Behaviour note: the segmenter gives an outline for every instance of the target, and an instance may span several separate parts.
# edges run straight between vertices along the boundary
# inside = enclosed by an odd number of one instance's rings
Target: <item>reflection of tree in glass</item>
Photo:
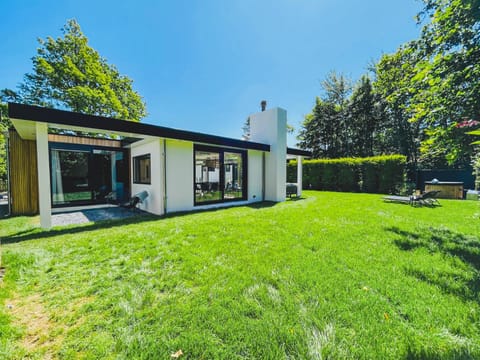
[[[88,176],[88,153],[78,152],[60,152],[60,157],[62,173],[62,176],[68,177],[83,178]]]

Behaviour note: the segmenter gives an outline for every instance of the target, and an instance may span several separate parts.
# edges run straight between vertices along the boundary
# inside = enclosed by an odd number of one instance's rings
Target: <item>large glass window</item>
[[[216,152],[202,151],[195,151],[195,202],[200,203],[205,202],[218,201],[222,199],[221,187],[219,187],[220,181],[220,153]]]
[[[195,203],[196,205],[214,202],[219,202],[246,199],[245,172],[246,152],[197,145],[195,148],[195,166],[194,173],[195,178],[194,185]]]
[[[150,153],[145,155],[139,156],[133,158],[134,176],[133,182],[141,184],[151,184],[151,178]]]
[[[224,155],[224,199],[243,199],[243,177],[242,154],[240,153],[225,152]]]
[[[123,201],[128,188],[128,169],[124,165],[124,151],[97,149],[79,146],[82,150],[59,148],[64,145],[57,144],[50,149],[51,171],[51,197],[53,206],[62,206],[80,204],[104,203],[109,200]]]
[[[90,152],[51,150],[51,167],[52,175],[51,179],[52,187],[52,201],[53,205],[64,204],[79,201],[87,201],[92,200],[92,195],[88,169],[89,159]]]

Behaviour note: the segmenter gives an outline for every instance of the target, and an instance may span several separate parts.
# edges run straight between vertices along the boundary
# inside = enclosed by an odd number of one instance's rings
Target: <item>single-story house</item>
[[[41,227],[50,228],[52,209],[105,203],[113,199],[118,202],[127,200],[134,194],[146,191],[148,195],[139,206],[142,210],[159,215],[175,212],[257,202],[266,200],[278,202],[286,200],[286,154],[297,156],[300,164],[302,157],[311,156],[310,152],[286,147],[287,112],[279,107],[250,115],[251,140],[247,141],[147,124],[14,103],[8,103],[9,116],[13,125],[9,138],[10,190],[12,214],[40,213]],[[301,164],[298,169],[298,191],[301,195],[302,170]],[[82,136],[78,134],[98,134],[94,137]]]

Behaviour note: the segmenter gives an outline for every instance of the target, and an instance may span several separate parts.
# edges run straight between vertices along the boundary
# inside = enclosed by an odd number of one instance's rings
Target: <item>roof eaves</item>
[[[292,148],[287,147],[287,154],[292,155],[303,156],[308,157],[312,157],[312,152],[310,151],[300,149]]]
[[[265,151],[270,152],[270,145],[201,133],[194,132],[141,123],[134,122],[100,116],[90,115],[67,111],[22,104],[12,103],[8,103],[9,118],[35,121],[40,122],[102,130],[105,131],[120,132],[181,140],[247,149]]]

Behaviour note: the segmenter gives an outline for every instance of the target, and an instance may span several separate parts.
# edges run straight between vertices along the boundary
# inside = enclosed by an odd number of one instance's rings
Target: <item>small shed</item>
[[[463,199],[464,182],[433,181],[425,181],[425,191],[441,191],[437,196],[438,198],[451,199]]]

